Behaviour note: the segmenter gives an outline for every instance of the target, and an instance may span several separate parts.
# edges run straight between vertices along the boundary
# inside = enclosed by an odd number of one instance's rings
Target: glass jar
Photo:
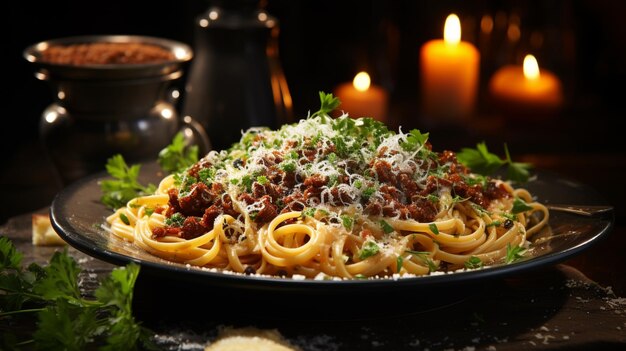
[[[166,39],[141,36],[102,36],[70,37],[41,42],[28,47],[24,52],[24,57],[36,66],[36,78],[49,83],[54,93],[54,102],[47,107],[42,114],[40,124],[40,136],[48,156],[55,167],[63,186],[88,174],[104,171],[107,159],[116,154],[121,154],[128,164],[155,161],[160,150],[167,146],[178,131],[183,131],[187,143],[198,145],[201,153],[208,152],[210,146],[206,134],[200,125],[189,118],[181,119],[175,107],[178,92],[171,88],[172,83],[183,75],[185,65],[192,59],[192,51],[187,45]],[[44,51],[50,47],[94,43],[140,43],[155,45],[172,53],[173,59],[158,62],[89,64],[55,63],[43,60]]]
[[[183,104],[183,115],[192,117],[204,126],[214,148],[218,150],[225,149],[241,138],[241,132],[247,128],[264,126],[272,129],[291,121],[292,103],[287,84],[278,56],[278,21],[261,7],[258,0],[212,0],[207,11],[196,19],[194,37],[194,49],[195,56],[188,76]]]

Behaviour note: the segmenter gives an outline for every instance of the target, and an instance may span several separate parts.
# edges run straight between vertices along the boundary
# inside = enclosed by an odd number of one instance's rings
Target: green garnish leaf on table
[[[140,268],[137,264],[131,263],[126,266],[116,268],[103,280],[92,298],[87,298],[81,295],[78,282],[81,269],[75,260],[65,250],[54,254],[46,267],[34,263],[25,269],[22,265],[22,254],[16,250],[12,242],[5,237],[0,237],[0,327],[6,320],[10,323],[23,316],[36,315],[38,320],[37,326],[31,340],[18,340],[15,336],[1,335],[0,347],[19,350],[21,345],[35,346],[35,349],[68,350],[79,350],[97,348],[104,350],[136,350],[141,345],[151,347],[150,331],[139,324],[134,318],[132,311],[133,290]]]
[[[33,284],[33,291],[46,300],[53,301],[59,299],[65,300],[73,304],[80,304],[81,296],[78,285],[77,279],[80,269],[75,260],[65,252],[55,252],[47,266],[43,268],[45,274]]]
[[[467,167],[473,172],[487,176],[491,175],[503,166],[507,166],[507,179],[521,183],[528,181],[530,175],[528,170],[532,167],[529,163],[513,162],[506,144],[504,146],[506,158],[502,159],[497,155],[490,152],[484,142],[477,144],[475,149],[471,148],[464,148],[456,155],[459,162]]]
[[[158,163],[165,172],[172,173],[177,173],[181,172],[198,161],[198,146],[196,145],[186,146],[182,132],[178,132],[174,137],[170,144],[159,152],[158,157]]]
[[[145,186],[138,182],[138,178],[141,166],[136,164],[129,167],[126,163],[122,155],[118,154],[108,159],[106,166],[107,171],[114,179],[104,180],[100,181],[101,190],[103,194],[101,198],[101,202],[111,209],[116,209],[125,206],[127,202],[136,197],[152,194],[157,188],[152,184]]]

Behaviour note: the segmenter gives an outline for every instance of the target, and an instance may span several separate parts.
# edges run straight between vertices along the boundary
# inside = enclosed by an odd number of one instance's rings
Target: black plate
[[[98,182],[108,176],[103,173],[79,181],[62,190],[55,198],[51,207],[51,218],[53,226],[60,236],[72,246],[89,255],[114,264],[122,265],[132,262],[140,263],[143,272],[147,272],[158,279],[173,279],[190,283],[198,288],[204,287],[262,292],[333,294],[353,293],[357,291],[364,293],[383,293],[414,290],[424,291],[425,288],[450,286],[448,284],[482,283],[487,279],[505,276],[561,262],[583,251],[608,234],[613,226],[614,218],[613,211],[598,217],[588,217],[553,211],[547,229],[532,238],[535,243],[528,259],[508,265],[491,266],[481,269],[411,278],[367,280],[296,280],[288,278],[250,276],[209,271],[166,261],[151,255],[122,240],[112,237],[105,231],[98,227],[112,211],[100,203],[101,191]],[[595,205],[604,205],[603,200],[589,187],[560,178],[550,173],[538,172],[536,179],[525,185],[542,203],[557,203]],[[156,164],[147,164],[142,168],[141,181],[157,184],[161,177]]]

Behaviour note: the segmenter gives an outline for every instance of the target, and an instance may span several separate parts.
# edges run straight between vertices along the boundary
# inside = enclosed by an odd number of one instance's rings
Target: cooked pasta
[[[529,243],[528,239],[547,224],[549,213],[545,206],[535,201],[527,190],[513,187],[509,182],[476,174],[460,163],[452,151],[434,152],[426,134],[414,130],[408,133],[390,131],[381,123],[368,118],[353,119],[346,115],[333,119],[324,114],[314,115],[274,131],[261,128],[249,129],[228,151],[212,151],[184,171],[164,177],[153,195],[135,198],[107,218],[110,232],[163,259],[191,265],[244,273],[301,278],[358,278],[426,275],[435,272],[507,262]]]

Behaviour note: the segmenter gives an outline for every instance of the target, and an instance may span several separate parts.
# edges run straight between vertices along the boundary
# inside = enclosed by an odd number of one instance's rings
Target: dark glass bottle
[[[183,116],[190,116],[201,124],[206,130],[213,148],[217,150],[228,148],[241,137],[241,131],[250,127],[263,126],[275,128],[291,119],[291,100],[284,75],[278,57],[278,21],[261,8],[258,0],[225,0],[223,1],[211,1],[209,9],[196,19],[194,39],[194,58],[188,75],[182,110]]]

